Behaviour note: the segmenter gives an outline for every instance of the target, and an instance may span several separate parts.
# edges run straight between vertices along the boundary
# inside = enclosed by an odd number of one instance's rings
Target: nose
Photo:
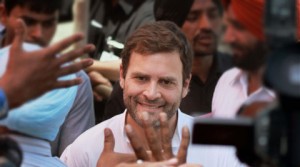
[[[33,42],[36,40],[40,40],[43,36],[43,29],[41,24],[36,24],[31,27],[30,28],[29,34],[30,38],[34,41]]]
[[[157,83],[153,82],[152,82],[148,84],[144,92],[143,93],[144,96],[149,100],[155,100],[161,97],[161,94],[158,87]]]
[[[200,29],[207,30],[211,30],[212,27],[211,22],[207,15],[208,14],[203,14],[198,23],[198,28]]]

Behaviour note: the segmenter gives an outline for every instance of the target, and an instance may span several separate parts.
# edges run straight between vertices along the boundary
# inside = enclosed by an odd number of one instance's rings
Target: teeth
[[[156,109],[160,107],[161,106],[155,106],[144,104],[140,104],[141,106],[152,109]]]

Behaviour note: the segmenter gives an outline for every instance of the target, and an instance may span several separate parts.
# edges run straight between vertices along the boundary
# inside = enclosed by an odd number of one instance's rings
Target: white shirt
[[[236,117],[235,116],[242,104],[248,104],[253,102],[258,101],[270,102],[275,100],[276,96],[274,92],[264,87],[261,87],[250,95],[248,95],[248,77],[247,73],[237,68],[233,68],[223,74],[217,83],[213,97],[212,105],[212,109],[213,117],[230,118]]]
[[[74,167],[82,167],[84,166],[95,167],[101,153],[103,149],[104,139],[104,128],[110,128],[114,134],[115,142],[115,147],[114,151],[121,153],[134,153],[134,152],[126,135],[125,128],[126,111],[114,117],[99,124],[88,130],[81,135],[70,145],[66,148],[61,157],[61,159],[67,166]],[[183,126],[186,125],[191,129],[191,127],[193,122],[193,118],[185,114],[178,110],[178,116],[177,127],[174,134],[172,141],[173,152],[176,154],[180,145],[181,137],[181,131]]]

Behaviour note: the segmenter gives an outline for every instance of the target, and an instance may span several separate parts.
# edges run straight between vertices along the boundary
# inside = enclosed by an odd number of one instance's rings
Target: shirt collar
[[[248,76],[247,72],[244,71],[238,68],[236,68],[237,72],[235,77],[234,78],[231,83],[233,85],[241,85],[242,88],[246,95],[247,95],[248,81]],[[261,86],[261,87],[250,95],[250,96],[261,92],[265,92],[267,94],[271,97],[275,98],[276,96],[277,95],[273,91],[269,89],[264,86]]]

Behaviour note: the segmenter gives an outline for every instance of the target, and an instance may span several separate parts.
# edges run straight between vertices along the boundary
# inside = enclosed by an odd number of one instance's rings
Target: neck
[[[263,76],[264,72],[264,67],[262,67],[257,70],[253,71],[248,71],[248,95],[252,94],[254,92],[259,89],[262,85]]]
[[[145,133],[145,128],[136,123],[134,119],[131,117],[129,113],[127,113],[126,118],[126,123],[124,124],[130,124],[133,129],[136,135],[138,136],[141,143],[144,143],[144,148],[148,149],[146,150],[150,150],[150,149],[147,143],[148,143]],[[170,136],[172,136],[174,135],[177,124],[177,118],[178,112],[176,112],[172,118],[168,120],[169,128],[170,132]],[[154,128],[157,136],[160,140],[161,138],[160,128]]]
[[[194,57],[192,71],[193,75],[195,75],[199,77],[202,81],[203,82],[205,83],[207,79],[211,68],[213,63],[213,55],[208,55],[210,56],[206,56],[200,57],[201,56]]]

